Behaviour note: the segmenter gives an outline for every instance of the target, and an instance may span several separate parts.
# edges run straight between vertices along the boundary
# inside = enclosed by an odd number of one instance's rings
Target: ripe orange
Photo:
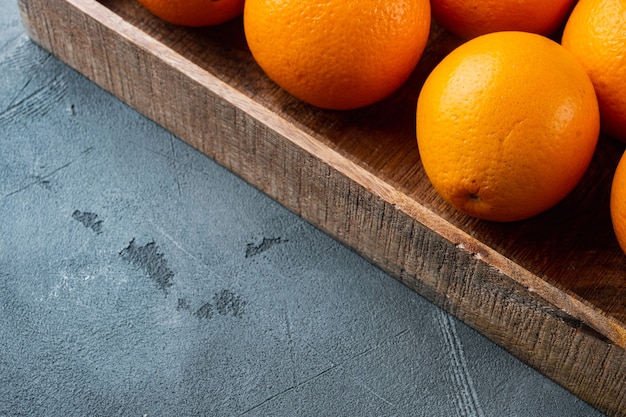
[[[626,154],[622,155],[622,156],[615,172],[612,184],[610,199],[610,210],[613,228],[619,244],[623,251],[626,253]]]
[[[342,0],[246,0],[244,11],[244,30],[248,45],[256,62],[274,82],[299,99],[321,108],[344,110],[365,106],[380,100],[393,92],[405,82],[420,59],[428,39],[430,28],[430,9],[429,0],[362,0],[357,2]]]
[[[622,141],[626,142],[626,2],[622,0],[580,0],[575,7],[565,27],[562,39],[562,45],[571,51],[581,62],[589,74],[597,93],[600,109],[602,130],[609,135]]]
[[[556,31],[564,22],[576,0],[439,0],[430,0],[434,19],[451,32],[463,38],[468,39],[484,34],[499,31],[525,31],[545,35],[549,35]]]
[[[423,85],[417,104],[417,140],[423,167],[432,184],[445,201],[469,215],[495,221],[513,221],[528,218],[553,206],[570,192],[580,180],[587,168],[595,149],[599,134],[599,114],[596,97],[589,77],[573,55],[557,43],[545,37],[525,32],[497,32],[474,38],[455,49],[436,66]]]
[[[244,6],[244,0],[138,0],[145,8],[158,17],[170,23],[183,26],[197,27],[221,24],[242,14]]]

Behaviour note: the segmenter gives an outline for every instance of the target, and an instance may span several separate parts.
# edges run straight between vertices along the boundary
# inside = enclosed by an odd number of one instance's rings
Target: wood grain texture
[[[453,314],[575,394],[610,415],[626,415],[626,257],[620,252],[611,227],[608,206],[611,177],[624,145],[603,136],[590,169],[578,188],[558,206],[535,218],[510,224],[499,224],[468,218],[446,205],[431,187],[419,162],[414,130],[415,104],[423,80],[444,55],[458,45],[460,41],[434,25],[426,52],[410,80],[396,93],[373,106],[348,112],[322,111],[294,99],[270,81],[252,59],[246,47],[240,19],[215,28],[189,29],[173,26],[156,19],[133,0],[19,0],[25,29],[33,40],[107,90],[324,231],[348,245],[422,295]]]

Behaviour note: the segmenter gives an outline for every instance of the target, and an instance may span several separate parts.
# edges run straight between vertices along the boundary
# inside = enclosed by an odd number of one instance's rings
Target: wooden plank
[[[171,26],[153,17],[134,1],[114,0],[19,0],[24,27],[33,40],[107,90],[324,231],[348,245],[422,295],[453,314],[564,387],[610,415],[626,415],[626,260],[613,236],[608,210],[609,189],[613,170],[624,149],[624,145],[603,136],[591,167],[578,188],[557,207],[535,218],[511,224],[496,224],[466,217],[447,206],[432,189],[420,164],[414,133],[414,112],[419,88],[430,71],[460,41],[434,25],[428,48],[412,77],[397,93],[373,106],[349,112],[324,111],[307,105],[286,94],[266,77],[248,54],[240,19],[216,28],[190,29]]]

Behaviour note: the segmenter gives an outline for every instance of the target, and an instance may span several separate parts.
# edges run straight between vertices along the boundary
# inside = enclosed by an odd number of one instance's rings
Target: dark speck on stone
[[[90,229],[99,234],[102,232],[102,227],[103,221],[98,219],[98,215],[94,213],[88,212],[82,212],[79,210],[75,210],[72,214],[72,218],[82,223],[85,227]]]
[[[173,285],[172,280],[175,274],[168,268],[167,261],[163,254],[158,252],[158,247],[154,242],[150,242],[143,246],[138,246],[133,239],[126,248],[119,253],[124,260],[142,269],[147,275],[151,279],[156,283],[159,288],[166,293],[169,288]]]
[[[239,295],[235,293],[225,289],[220,292],[215,294],[214,299],[215,305],[217,310],[220,315],[225,315],[230,314],[235,317],[239,317],[243,314],[243,310],[247,302]]]
[[[280,238],[281,237],[273,238],[266,238],[264,237],[262,241],[258,246],[253,243],[249,243],[246,248],[245,258],[247,258],[255,256],[270,249],[274,245],[285,242],[287,241]]]

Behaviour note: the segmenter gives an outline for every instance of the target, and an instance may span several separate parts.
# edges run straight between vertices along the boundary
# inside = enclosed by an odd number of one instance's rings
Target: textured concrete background
[[[0,0],[0,295],[0,416],[353,416],[597,416],[601,414],[403,286],[348,249],[294,215],[105,92],[32,43],[23,32],[15,0]]]

